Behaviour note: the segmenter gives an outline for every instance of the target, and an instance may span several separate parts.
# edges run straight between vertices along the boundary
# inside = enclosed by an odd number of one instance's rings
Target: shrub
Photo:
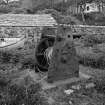
[[[104,43],[105,41],[105,35],[98,35],[94,34],[96,35],[89,35],[83,36],[83,40],[82,40],[85,46],[92,46],[98,44]]]
[[[0,13],[8,13],[12,10],[11,9],[8,5],[0,5]]]
[[[99,75],[96,75],[98,76],[94,78],[95,88],[95,89],[99,92],[105,93],[105,78],[103,74]]]
[[[87,47],[84,48],[80,48],[77,50],[77,54],[79,61],[79,63],[84,65],[89,66],[96,68],[104,69],[105,67],[105,54],[101,52],[96,52],[98,53],[93,52],[92,48],[90,52],[89,48],[85,49]]]
[[[9,90],[5,91],[5,95],[2,95],[4,96],[0,99],[0,103],[2,103],[4,105],[24,105],[22,104],[27,105],[48,105],[47,101],[46,100],[44,96],[43,98],[43,95],[39,92],[42,91],[40,85],[38,84],[29,84],[31,85],[27,87],[23,86],[19,86],[15,84],[11,84],[13,85],[8,85],[8,89]]]
[[[21,8],[16,8],[12,10],[11,13],[16,14],[26,14],[27,12],[25,9]]]
[[[75,24],[75,21],[72,21],[70,17],[68,16],[62,15],[62,12],[60,11],[55,10],[57,9],[45,9],[41,11],[38,11],[38,13],[43,13],[50,14],[48,13],[52,14],[52,15],[57,22],[57,23],[64,24]]]
[[[13,55],[9,52],[0,52],[0,58],[2,63],[6,63],[9,62],[12,56]]]
[[[31,69],[35,67],[35,62],[34,58],[25,58],[20,62],[22,63],[22,67],[23,69],[30,68],[31,68]]]
[[[15,64],[19,62],[20,60],[21,58],[22,60],[22,54],[16,52],[8,51],[2,51],[4,52],[0,52],[0,59],[1,63],[11,63]]]

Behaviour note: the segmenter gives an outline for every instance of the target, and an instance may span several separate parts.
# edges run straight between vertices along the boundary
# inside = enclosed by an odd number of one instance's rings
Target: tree
[[[49,0],[23,0],[22,3],[22,8],[25,8],[26,9],[28,13],[33,13],[39,9],[43,9],[44,8],[48,5],[49,5]]]
[[[4,2],[8,5],[10,0],[4,0]]]
[[[4,0],[0,0],[0,5],[5,4],[6,4]]]
[[[22,8],[24,8],[31,12],[36,12],[36,11],[41,9],[42,10],[46,8],[52,8],[56,5],[60,3],[63,3],[65,1],[63,0],[23,0],[22,3]]]

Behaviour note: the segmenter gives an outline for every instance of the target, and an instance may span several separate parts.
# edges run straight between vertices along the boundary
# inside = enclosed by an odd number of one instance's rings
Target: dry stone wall
[[[104,35],[105,33],[105,26],[95,26],[81,25],[73,25],[67,26],[69,25],[64,25],[68,31],[69,31],[74,34],[88,34],[86,35],[91,34],[97,34]]]
[[[34,36],[35,34],[35,37],[40,37],[38,36],[37,36],[36,32],[36,28],[34,27],[11,27],[13,26],[9,27],[10,26],[6,27],[1,26],[0,29],[0,37],[3,37],[1,36],[6,37],[19,37],[23,35],[28,35],[30,38],[30,36]],[[84,33],[88,35],[89,34],[101,34],[99,35],[104,34],[105,34],[105,26],[95,26],[81,25],[70,25],[69,27],[66,25],[64,25],[68,31],[69,31],[74,34],[84,34]]]

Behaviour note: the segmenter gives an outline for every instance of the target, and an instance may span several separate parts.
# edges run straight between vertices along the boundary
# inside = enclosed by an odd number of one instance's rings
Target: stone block
[[[74,77],[78,77],[79,75],[79,65],[78,60],[76,55],[76,51],[74,47],[74,45],[72,41],[67,39],[68,40],[64,40],[59,42],[54,45],[53,52],[50,64],[48,71],[48,79],[47,77],[48,82],[51,82],[49,83],[56,81],[63,80]]]

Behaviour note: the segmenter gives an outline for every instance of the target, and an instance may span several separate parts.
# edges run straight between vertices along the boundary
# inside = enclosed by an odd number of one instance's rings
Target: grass
[[[103,13],[89,13],[91,14],[86,14],[84,15],[86,23],[86,24],[90,25],[94,25],[103,26],[105,25],[104,17],[105,19],[105,17]],[[75,15],[77,18],[78,19],[81,21],[83,21],[82,18],[81,14],[77,15]]]
[[[94,68],[91,67],[91,64],[93,64],[93,61],[88,60],[91,59],[93,59],[98,61],[100,64],[99,58],[103,59],[104,63],[103,55],[100,55],[103,53],[96,52],[98,53],[93,53],[91,49],[89,50],[87,46],[83,47],[82,48],[80,43],[79,46],[77,45],[78,50],[77,54],[82,58],[79,59],[83,60],[82,66],[81,64],[80,66],[80,70],[81,72],[92,76],[94,81],[96,85],[95,89],[91,90],[83,90],[72,95],[68,96],[63,93],[65,86],[63,87],[58,87],[58,88],[47,91],[40,90],[40,94],[36,95],[35,96],[30,98],[29,102],[33,102],[34,103],[36,101],[42,105],[46,104],[47,105],[46,100],[46,98],[49,103],[49,105],[53,104],[54,105],[69,105],[69,101],[71,101],[73,105],[81,105],[86,103],[96,105],[104,105],[101,103],[105,103],[104,100],[101,99],[105,97],[104,94],[98,93],[97,90],[104,93],[105,87],[105,74],[105,70],[103,69],[98,69],[98,67]],[[2,52],[0,58],[0,65],[1,69],[5,69],[3,70],[1,70],[0,77],[1,75],[1,79],[0,83],[2,84],[3,83],[6,87],[11,80],[15,81],[11,83],[13,83],[13,84],[17,82],[21,84],[22,86],[22,79],[20,78],[24,78],[27,75],[26,70],[31,68],[33,70],[35,60],[34,57],[34,48],[33,43],[32,41],[28,41],[22,49],[17,49],[13,51],[7,52]],[[18,99],[22,94],[22,96],[26,96],[26,94],[21,91],[23,91],[27,88],[23,87],[18,87],[17,84],[10,88],[12,88],[11,92],[15,92],[15,90],[19,90],[15,94],[15,95],[18,94],[18,98],[15,100],[13,97],[14,100],[11,100],[13,98],[9,98],[11,101],[12,102],[16,102],[19,104],[17,101],[23,99]],[[2,97],[5,96],[5,100],[7,101],[4,102],[8,102],[7,98],[10,96],[3,95],[9,93],[7,94],[12,95],[4,88],[3,87],[4,91],[0,93],[3,94]],[[94,37],[92,37],[91,45],[92,48],[93,45],[99,44],[97,40],[99,40],[99,39],[96,38],[94,42]],[[33,88],[29,88],[29,92],[30,90],[31,89],[35,89],[35,87]],[[85,59],[82,59],[83,55],[85,56]],[[84,66],[83,65],[87,63],[89,64]],[[88,40],[87,41],[87,43],[91,43]],[[100,40],[103,43],[103,42],[100,37]],[[31,83],[29,78],[29,84]],[[97,48],[100,48],[101,44],[100,46]],[[6,74],[5,75],[5,70],[6,72]],[[10,71],[11,72],[8,72],[6,71]],[[24,100],[21,101],[25,102]],[[102,48],[101,48],[102,50],[104,49]],[[33,90],[32,93],[34,92],[35,93]],[[44,103],[44,104],[42,103],[43,101]],[[86,38],[88,39],[90,38]],[[102,47],[104,47],[103,45]],[[17,86],[17,88],[15,87]],[[96,93],[95,91],[96,89]],[[11,103],[10,105],[12,105]],[[105,65],[104,66],[105,68]],[[19,92],[19,95],[18,93]]]

